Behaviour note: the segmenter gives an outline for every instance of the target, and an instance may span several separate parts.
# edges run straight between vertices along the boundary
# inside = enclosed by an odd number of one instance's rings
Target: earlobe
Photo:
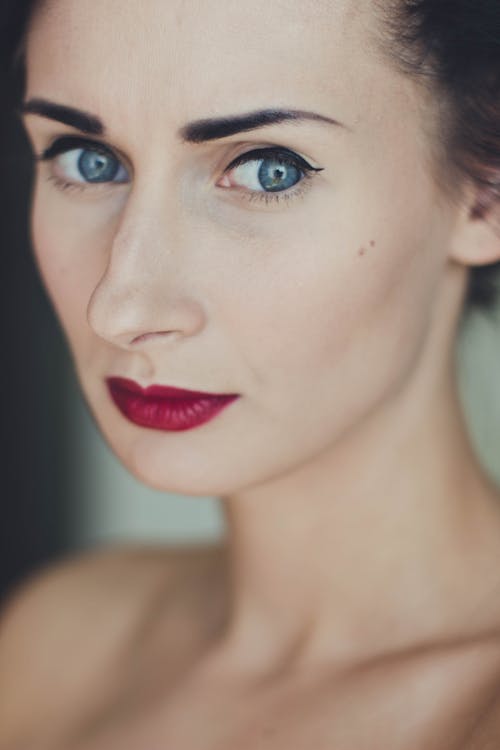
[[[492,195],[493,191],[488,191],[488,195],[479,195],[476,190],[474,199],[464,204],[461,212],[450,252],[450,256],[457,262],[467,266],[479,266],[492,264],[500,261],[500,196]]]

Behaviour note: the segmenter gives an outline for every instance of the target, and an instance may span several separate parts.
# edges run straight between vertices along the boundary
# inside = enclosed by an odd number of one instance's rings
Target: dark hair
[[[13,64],[28,24],[29,18],[37,0],[2,0],[2,7],[0,10],[0,50],[1,62],[3,71],[13,72]]]
[[[500,212],[500,0],[376,0],[385,22],[386,35],[391,56],[405,73],[419,79],[447,104],[449,113],[442,137],[448,169],[476,184],[482,197],[475,210],[475,216],[486,216],[488,209],[497,204]],[[13,61],[36,0],[2,0],[4,6],[2,24],[2,49],[6,60]],[[497,296],[500,267],[499,263],[473,267],[469,275],[468,305],[489,309],[493,307]],[[20,66],[18,84],[22,90],[22,66]]]
[[[445,164],[451,177],[465,178],[477,186],[479,198],[472,216],[487,218],[488,210],[497,207],[500,213],[500,0],[377,0],[385,23],[387,49],[401,70],[419,80],[438,98],[447,113],[442,122],[443,130],[441,134]],[[495,264],[473,267],[469,275],[467,302],[471,305],[491,309],[497,300],[500,264]],[[500,222],[497,217],[495,224],[499,229],[500,245]]]

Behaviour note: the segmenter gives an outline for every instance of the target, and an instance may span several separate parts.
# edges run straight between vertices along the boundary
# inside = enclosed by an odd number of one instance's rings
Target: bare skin
[[[77,167],[82,143],[39,162],[33,208],[33,237],[37,263],[66,335],[88,407],[116,456],[143,482],[163,490],[221,497],[228,524],[228,546],[221,551],[112,552],[66,565],[25,588],[7,610],[0,647],[0,748],[7,750],[153,750],[167,747],[182,750],[324,750],[488,750],[500,734],[500,495],[484,473],[470,443],[457,392],[453,351],[470,266],[500,259],[500,243],[491,216],[472,218],[477,189],[465,183],[452,201],[436,178],[437,102],[379,53],[374,2],[257,0],[250,4],[103,0],[94,15],[78,0],[42,2],[29,34],[27,96],[82,110],[102,121],[105,131],[93,139],[114,153],[120,176],[101,185],[84,180]],[[111,401],[103,380],[109,375],[218,393],[237,392],[242,397],[209,424],[180,434],[151,430],[127,421]],[[270,146],[290,149],[318,169],[305,193],[279,203],[261,201],[252,163],[226,170],[233,157]],[[278,106],[318,112],[336,122],[288,121],[199,143],[183,143],[177,135],[187,122]],[[35,153],[41,157],[60,137],[83,136],[75,127],[32,112],[24,119]]]
[[[358,663],[302,665],[292,659],[266,671],[236,668],[224,655],[228,615],[227,550],[223,548],[173,550],[117,548],[64,563],[44,573],[20,592],[4,617],[0,647],[0,749],[13,750],[137,750],[174,746],[187,750],[315,748],[370,750],[488,750],[496,747],[500,736],[500,629],[409,650]]]

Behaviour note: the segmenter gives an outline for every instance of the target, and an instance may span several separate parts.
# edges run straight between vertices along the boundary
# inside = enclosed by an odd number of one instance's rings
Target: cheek
[[[286,255],[277,244],[269,254],[270,260],[258,285],[258,272],[241,295],[246,305],[235,302],[234,309],[240,312],[232,318],[232,339],[244,338],[258,381],[266,384],[274,404],[309,393],[309,397],[333,398],[338,409],[340,392],[344,405],[372,398],[399,381],[414,363],[429,327],[433,298],[442,272],[446,226],[437,216],[430,203],[416,206],[388,222],[383,205],[375,209],[359,207],[360,216],[346,204],[338,213],[344,218],[335,224],[323,225],[321,230],[302,229],[289,236]],[[329,215],[322,206],[317,217]]]
[[[89,216],[41,191],[36,191],[33,205],[32,224],[33,245],[36,262],[45,287],[64,330],[71,344],[91,332],[86,325],[86,317],[88,302],[97,281],[105,271],[106,257],[107,232],[105,223],[94,217],[89,222]]]

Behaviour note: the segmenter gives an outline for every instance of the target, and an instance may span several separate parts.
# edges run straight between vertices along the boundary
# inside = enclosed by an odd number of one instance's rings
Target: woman
[[[1,750],[201,749],[458,750],[500,747],[500,496],[474,456],[457,394],[453,349],[457,327],[481,268],[491,275],[500,258],[500,109],[500,11],[497,0],[364,0],[181,2],[103,0],[91,8],[78,0],[39,0],[31,11],[23,47],[27,73],[22,112],[37,164],[32,227],[36,262],[66,335],[85,398],[103,436],[128,470],[149,486],[178,493],[220,496],[228,522],[228,543],[217,549],[105,551],[58,566],[23,586],[4,614],[0,653]]]

